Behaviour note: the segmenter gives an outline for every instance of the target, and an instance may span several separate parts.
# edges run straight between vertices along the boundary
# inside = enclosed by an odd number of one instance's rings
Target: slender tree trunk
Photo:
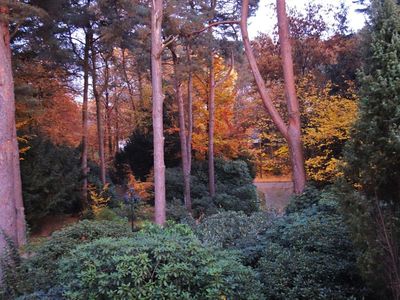
[[[161,56],[163,49],[161,34],[163,11],[163,0],[153,0],[151,10],[151,50],[152,90],[153,110],[152,114],[153,120],[153,134],[154,138],[153,142],[154,146],[154,179],[155,201],[155,222],[160,225],[164,225],[166,218],[166,206],[165,183],[164,143],[163,126],[163,104],[164,96],[162,88],[162,61]]]
[[[119,113],[118,106],[116,106],[115,113],[115,153],[118,153],[119,151],[119,141],[120,137],[119,122]]]
[[[137,70],[138,76],[138,83],[139,99],[140,103],[143,109],[144,105],[144,101],[143,86],[143,79],[141,74],[139,70]]]
[[[290,151],[290,155],[292,167],[292,174],[294,186],[294,193],[299,194],[304,190],[306,179],[304,164],[303,149],[301,138],[301,129],[299,105],[296,93],[294,72],[292,56],[292,50],[289,37],[289,26],[286,11],[285,0],[277,0],[278,27],[280,44],[285,87],[285,93],[287,104],[289,117],[288,132],[288,142]]]
[[[87,162],[88,154],[88,104],[89,82],[89,56],[90,42],[91,38],[89,36],[90,33],[86,33],[85,39],[84,56],[83,66],[84,78],[83,96],[82,111],[82,127],[83,131],[82,136],[82,156],[81,160],[82,176],[83,177],[82,184],[82,208],[85,208],[88,204],[88,166]]]
[[[134,96],[133,89],[128,76],[126,62],[125,53],[125,49],[122,49],[122,65],[124,77],[127,84],[128,90],[130,97],[131,103],[131,107],[134,112],[135,109]]]
[[[103,125],[101,105],[100,96],[98,91],[97,82],[96,58],[96,52],[93,44],[91,40],[91,44],[92,72],[92,78],[93,92],[96,104],[97,125],[98,137],[99,154],[100,164],[100,178],[103,185],[107,184],[106,183],[106,169],[105,165],[104,144],[104,136]]]
[[[208,109],[209,113],[208,136],[208,164],[209,186],[209,192],[211,197],[214,197],[216,193],[215,181],[214,152],[214,139],[215,117],[215,79],[214,60],[213,53],[211,53],[211,58],[209,74],[209,90]]]
[[[292,61],[291,50],[288,33],[288,25],[284,0],[277,0],[279,30],[281,49],[282,62],[283,66],[285,82],[285,94],[287,101],[289,116],[289,126],[286,125],[283,119],[275,107],[269,95],[264,82],[258,68],[255,57],[252,50],[247,29],[247,23],[249,0],[242,0],[241,20],[240,23],[243,41],[247,58],[264,105],[277,128],[287,141],[289,146],[292,168],[294,191],[297,195],[303,191],[305,184],[305,175],[303,154],[302,149],[300,123],[299,105],[297,100],[294,82],[293,65]]]
[[[110,106],[109,87],[109,81],[110,77],[108,60],[107,57],[104,59],[105,63],[105,114],[106,128],[106,132],[108,151],[108,155],[107,160],[108,162],[112,160],[113,155],[112,138],[112,127],[111,123],[112,113],[112,107]]]
[[[181,151],[182,169],[183,173],[184,189],[184,201],[186,209],[191,213],[190,175],[188,156],[188,151],[186,127],[185,116],[184,101],[183,99],[181,82],[179,78],[178,62],[178,58],[173,48],[174,47],[170,47],[172,52],[174,68],[175,93],[178,106],[179,122],[179,132]]]
[[[25,225],[24,210],[22,198],[21,182],[19,164],[19,153],[17,139],[15,117],[15,107],[14,88],[12,72],[11,59],[10,40],[8,24],[2,17],[8,17],[8,8],[0,5],[0,256],[6,248],[5,235],[12,239],[18,247],[25,243]],[[0,282],[1,280],[1,268],[0,270]]]
[[[192,68],[191,53],[191,49],[192,48],[188,47],[187,52],[187,56],[189,67],[188,81],[187,85],[188,103],[188,125],[187,146],[187,150],[189,178],[189,185],[190,183],[191,168],[192,162],[192,147],[193,125],[193,87]]]

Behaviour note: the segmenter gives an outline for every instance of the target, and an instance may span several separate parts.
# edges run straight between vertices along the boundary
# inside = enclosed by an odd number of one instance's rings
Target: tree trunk
[[[125,54],[125,49],[122,49],[122,64],[123,72],[128,89],[129,95],[130,95],[131,105],[132,110],[135,111],[134,95],[132,86],[128,76],[126,63]]]
[[[101,105],[100,96],[98,91],[97,82],[96,58],[96,52],[94,48],[93,42],[91,40],[91,47],[92,69],[92,78],[93,92],[96,104],[97,127],[98,135],[99,156],[100,164],[100,178],[103,185],[107,184],[106,183],[106,170],[105,166],[104,143],[104,136],[103,125]]]
[[[105,84],[104,82],[105,88],[104,86],[105,92],[105,116],[106,128],[106,132],[108,151],[107,163],[108,162],[112,161],[113,156],[112,133],[112,127],[111,123],[112,113],[112,107],[110,106],[109,87],[109,83],[110,77],[108,60],[107,57],[104,59],[105,63]]]
[[[115,145],[115,153],[116,155],[119,151],[119,142],[120,138],[119,123],[119,113],[118,106],[116,106],[115,113]]]
[[[215,79],[214,60],[213,53],[211,53],[211,58],[209,74],[209,90],[208,109],[209,113],[208,136],[208,164],[209,186],[209,192],[211,197],[214,197],[216,193],[215,182],[214,156],[214,138],[215,116]]]
[[[163,104],[164,96],[162,88],[162,63],[161,56],[163,49],[161,34],[163,11],[163,0],[153,0],[151,10],[151,66],[153,111],[152,112],[153,122],[154,166],[154,180],[155,202],[155,222],[160,225],[164,225],[166,218],[166,206],[165,183],[164,143],[163,126]]]
[[[84,54],[83,68],[84,76],[83,99],[82,108],[82,130],[83,128],[82,137],[82,156],[81,160],[82,176],[83,177],[82,184],[82,208],[86,208],[88,204],[88,167],[87,163],[88,153],[88,103],[89,81],[89,56],[90,42],[91,38],[89,36],[90,33],[86,33],[85,41]]]
[[[300,117],[298,101],[296,95],[291,50],[288,33],[288,25],[284,0],[277,0],[278,14],[279,32],[281,48],[281,52],[285,83],[285,96],[287,100],[287,104],[289,116],[289,126],[287,126],[274,105],[269,95],[266,87],[258,68],[255,57],[252,50],[247,29],[247,23],[249,0],[242,0],[241,20],[240,23],[243,41],[247,58],[264,105],[267,111],[280,132],[288,142],[290,153],[294,187],[294,193],[299,194],[303,191],[305,184],[305,173],[301,137]]]
[[[186,129],[184,102],[182,92],[181,82],[179,76],[178,64],[179,64],[177,55],[175,53],[173,47],[170,47],[172,52],[174,68],[175,93],[178,106],[179,122],[179,132],[181,151],[182,169],[183,173],[184,191],[184,201],[186,209],[191,212],[190,176],[188,156],[187,134]]]
[[[187,52],[187,57],[189,66],[188,83],[187,89],[188,103],[188,124],[187,145],[187,150],[189,178],[189,183],[190,181],[191,170],[192,160],[192,147],[193,125],[193,87],[192,68],[191,53],[191,49],[192,48],[188,47]]]
[[[8,24],[2,17],[8,17],[8,8],[0,5],[0,232],[0,256],[3,252],[7,244],[4,235],[14,241],[17,247],[25,243],[25,225],[24,210],[22,198],[21,182],[19,164],[19,153],[17,139],[15,117],[15,107],[14,88],[12,72],[11,59],[10,40]]]
[[[299,105],[296,93],[294,72],[291,46],[289,38],[289,28],[286,11],[285,0],[277,0],[278,28],[279,33],[280,49],[282,60],[282,64],[284,76],[285,90],[285,96],[287,101],[287,105],[289,117],[288,134],[288,142],[292,167],[292,175],[294,186],[294,192],[299,195],[304,190],[306,179],[304,164],[303,149],[301,138],[301,129]]]

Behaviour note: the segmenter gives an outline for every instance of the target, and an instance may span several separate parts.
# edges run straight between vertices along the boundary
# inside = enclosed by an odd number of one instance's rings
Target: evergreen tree
[[[37,226],[40,219],[50,214],[74,213],[80,210],[80,193],[79,184],[81,177],[79,166],[79,149],[74,149],[67,146],[56,146],[51,141],[47,140],[39,133],[36,137],[30,140],[30,149],[25,153],[21,162],[22,187],[27,218],[27,220],[31,227]]]
[[[398,255],[400,232],[399,228],[400,204],[400,103],[400,8],[394,0],[374,0],[370,12],[370,34],[367,38],[368,47],[363,69],[359,74],[361,86],[360,91],[359,117],[353,129],[351,141],[346,147],[345,156],[345,178],[353,186],[360,190],[361,196],[356,201],[352,200],[345,203],[356,240],[362,251],[360,265],[364,272],[374,284],[385,285],[391,291],[394,299],[400,299],[400,267]]]

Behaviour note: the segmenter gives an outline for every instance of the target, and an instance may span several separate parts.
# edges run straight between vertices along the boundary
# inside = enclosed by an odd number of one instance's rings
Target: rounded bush
[[[339,215],[309,208],[300,213],[293,213],[277,220],[266,232],[263,237],[263,250],[257,268],[261,276],[261,280],[265,287],[265,292],[268,299],[348,299],[361,293],[361,283],[356,264],[356,255],[344,222]]]
[[[267,228],[270,224],[273,216],[264,212],[255,213],[249,216],[242,212],[228,211],[226,212],[221,212],[206,218],[202,223],[195,227],[195,233],[203,243],[225,248],[229,248],[237,246],[237,244],[246,243],[247,239],[258,234]]]
[[[87,243],[100,238],[107,237],[124,237],[132,235],[127,222],[125,224],[108,221],[94,221],[84,220],[58,231],[54,232],[50,238],[36,248],[32,250],[30,257],[24,260],[21,267],[21,271],[26,279],[20,284],[26,292],[31,292],[39,290],[45,290],[54,286],[57,275],[58,265],[59,259],[80,244]]]
[[[200,242],[187,226],[176,225],[163,229],[153,226],[139,233],[133,238],[123,238],[119,239],[105,238],[78,247],[62,260],[60,264],[60,281],[65,287],[64,296],[69,299],[202,299],[262,299],[261,286],[254,273],[250,268],[243,266],[234,254],[202,246]]]

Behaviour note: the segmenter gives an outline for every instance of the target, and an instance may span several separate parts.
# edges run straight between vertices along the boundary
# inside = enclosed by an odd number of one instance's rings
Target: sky
[[[276,17],[275,12],[271,5],[275,3],[275,0],[260,0],[259,9],[254,17],[249,18],[249,33],[250,39],[255,38],[259,32],[271,34],[276,23]],[[345,4],[349,9],[349,23],[350,27],[354,32],[362,28],[365,22],[365,16],[355,11],[359,5],[353,3],[353,0],[343,0]],[[286,0],[287,8],[295,8],[301,10],[311,0]],[[325,8],[328,5],[337,6],[341,5],[339,0],[335,0],[329,1],[337,4],[332,4],[325,0],[314,0],[313,2],[322,4]],[[333,22],[333,18],[331,15],[327,15],[327,22]]]

